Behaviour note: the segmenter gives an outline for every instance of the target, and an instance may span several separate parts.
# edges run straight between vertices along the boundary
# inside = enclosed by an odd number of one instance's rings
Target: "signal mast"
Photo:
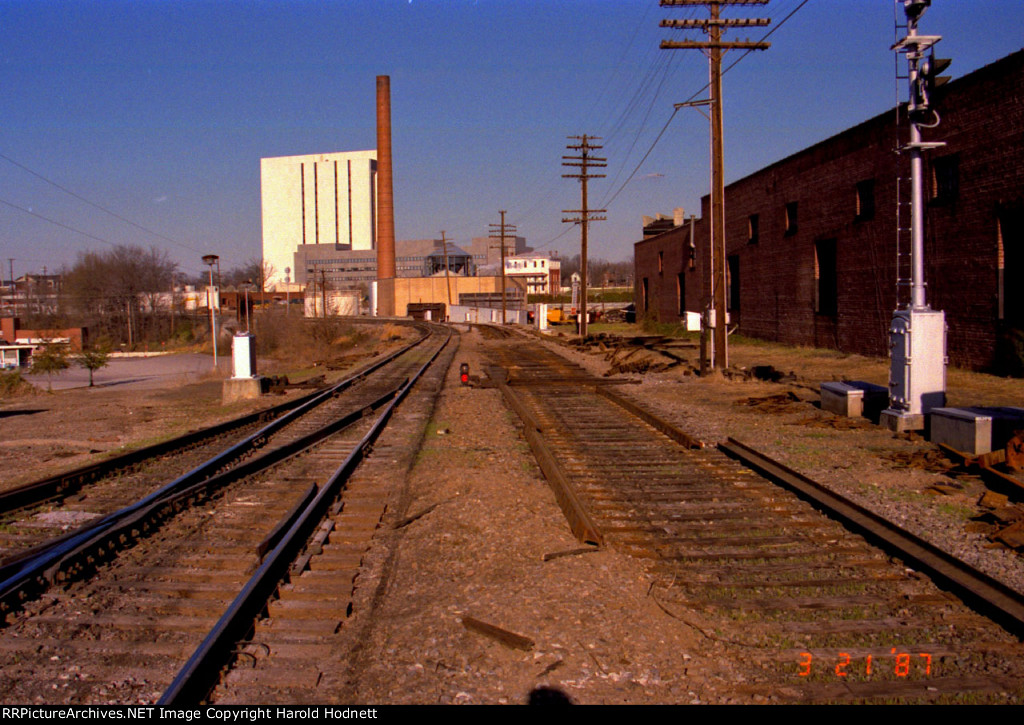
[[[908,62],[909,98],[907,113],[909,124],[909,142],[899,150],[908,152],[911,166],[911,253],[910,299],[906,306],[895,311],[889,328],[891,359],[889,385],[890,405],[882,414],[882,422],[893,431],[920,430],[925,427],[925,414],[945,404],[946,372],[946,328],[944,312],[930,309],[926,301],[924,274],[924,224],[923,151],[945,146],[944,142],[922,142],[920,129],[938,127],[940,119],[934,107],[934,90],[949,79],[938,75],[951,61],[934,58],[933,47],[942,36],[917,34],[919,18],[931,4],[931,0],[902,0],[907,20],[907,34],[891,48],[897,52],[905,54]]]

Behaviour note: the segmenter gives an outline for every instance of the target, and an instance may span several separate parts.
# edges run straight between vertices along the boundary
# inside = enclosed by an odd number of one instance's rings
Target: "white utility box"
[[[238,333],[233,337],[232,348],[232,378],[250,378],[255,377],[257,371],[255,345],[255,337],[249,333]]]
[[[890,339],[891,361],[889,387],[889,408],[882,413],[883,422],[892,430],[918,430],[924,428],[924,416],[932,410],[945,405],[946,372],[946,325],[943,311],[910,309],[896,311],[890,326]]]

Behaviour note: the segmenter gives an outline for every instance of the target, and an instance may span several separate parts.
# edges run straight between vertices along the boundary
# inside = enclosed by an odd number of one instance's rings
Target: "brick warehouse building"
[[[897,129],[897,111],[891,110],[726,186],[725,199],[730,321],[744,335],[787,343],[824,347],[871,355],[887,355],[889,321],[896,306],[905,304],[909,291],[903,287],[897,300],[897,185],[902,201],[909,200],[909,156],[894,151],[907,137],[905,113]],[[1003,356],[1024,329],[1024,50],[952,82],[935,92],[941,123],[936,129],[923,129],[923,141],[946,141],[946,147],[925,152],[926,229],[925,255],[928,304],[947,313],[949,362],[974,369],[1008,369]],[[684,223],[635,243],[636,298],[638,312],[666,321],[679,319],[683,311],[701,311],[709,302],[709,197],[702,198],[702,217]],[[904,253],[909,251],[909,231],[899,235]],[[909,205],[903,205],[902,226],[909,227]],[[909,278],[909,260],[903,257],[899,269]]]

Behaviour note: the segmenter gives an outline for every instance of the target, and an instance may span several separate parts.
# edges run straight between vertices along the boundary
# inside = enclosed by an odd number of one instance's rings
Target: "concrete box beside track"
[[[844,417],[858,417],[865,416],[872,417],[880,412],[888,404],[888,391],[885,387],[861,381],[849,381],[845,382],[825,382],[820,385],[821,405],[822,409]]]
[[[959,451],[973,455],[979,455],[1003,448],[1016,430],[1024,428],[1024,409],[1012,407],[972,407],[970,408],[936,408],[931,411],[930,428],[930,438],[933,443],[947,445]]]

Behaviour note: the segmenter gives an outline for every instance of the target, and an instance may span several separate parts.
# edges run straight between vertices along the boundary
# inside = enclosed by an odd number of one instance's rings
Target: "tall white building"
[[[372,250],[376,248],[376,150],[369,150],[261,159],[261,185],[263,240],[263,259],[273,266],[273,275],[267,278],[268,285],[296,281],[295,253],[301,245],[323,245],[337,251]]]

